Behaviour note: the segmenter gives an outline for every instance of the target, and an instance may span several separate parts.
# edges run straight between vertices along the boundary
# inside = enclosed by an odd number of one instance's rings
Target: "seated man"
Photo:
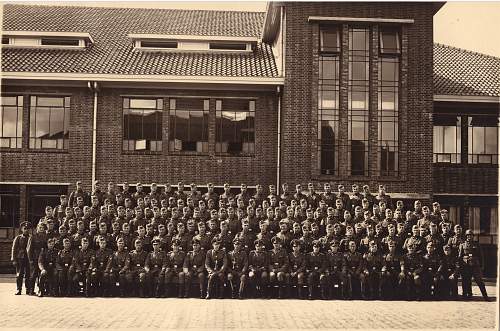
[[[199,286],[200,298],[204,298],[206,278],[205,265],[204,267],[206,256],[206,251],[201,249],[201,244],[199,240],[193,237],[192,244],[193,250],[188,252],[185,257],[183,267],[183,271],[185,275],[185,285],[184,296],[186,299],[189,295],[189,292],[191,284],[191,281],[195,276]]]
[[[205,267],[208,273],[208,284],[206,300],[215,297],[215,288],[217,288],[217,297],[221,299],[223,298],[223,293],[225,277],[225,272],[227,268],[227,257],[225,251],[221,249],[221,245],[222,241],[219,234],[212,239],[212,249],[207,252],[205,262]]]
[[[130,259],[129,252],[125,248],[125,242],[124,238],[119,237],[117,240],[117,251],[113,253],[107,264],[106,272],[109,276],[110,282],[110,287],[114,287],[119,286],[120,294],[121,297],[125,297],[126,293],[127,281],[126,276],[130,266]]]
[[[134,241],[135,249],[129,253],[130,261],[129,269],[126,276],[127,280],[128,290],[127,292],[135,294],[135,289],[139,289],[139,297],[145,297],[146,278],[147,274],[145,268],[145,264],[148,253],[144,250],[142,246],[143,242],[139,237]]]
[[[145,266],[145,270],[147,273],[147,280],[149,284],[150,293],[158,299],[161,295],[162,289],[164,282],[165,273],[167,262],[167,257],[165,252],[160,250],[160,239],[153,239],[152,241],[153,251],[149,253],[146,259]]]
[[[227,277],[231,287],[232,298],[236,298],[236,290],[238,293],[238,298],[243,299],[247,279],[248,263],[248,257],[246,252],[242,248],[242,241],[236,237],[233,241],[234,250],[230,251],[228,254],[228,270]]]
[[[167,267],[165,273],[166,296],[174,296],[174,286],[177,279],[178,286],[178,296],[179,298],[183,297],[185,275],[183,271],[183,267],[186,254],[181,248],[181,240],[176,238],[172,240],[172,251],[167,254]]]
[[[309,295],[308,297],[311,301],[314,297],[313,294],[313,290],[315,286],[321,285],[321,296],[323,300],[327,299],[327,294],[326,259],[324,254],[320,252],[321,244],[319,240],[315,240],[313,243],[313,251],[307,255],[306,264],[306,270],[308,275],[308,279]]]

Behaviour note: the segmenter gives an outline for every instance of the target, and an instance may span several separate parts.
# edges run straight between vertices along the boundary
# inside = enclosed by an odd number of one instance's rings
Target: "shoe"
[[[210,294],[211,293],[207,293],[206,297],[204,298],[208,300],[212,298]]]
[[[14,294],[17,295],[21,295],[22,294],[21,290],[16,290],[18,291]]]
[[[491,298],[490,298],[487,296],[483,296],[484,301],[488,302],[492,301]]]

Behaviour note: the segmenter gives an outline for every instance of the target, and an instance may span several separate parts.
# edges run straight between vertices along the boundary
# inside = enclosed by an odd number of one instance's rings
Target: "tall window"
[[[339,146],[339,87],[340,83],[339,76],[340,36],[339,30],[335,27],[322,27],[320,35],[320,44],[318,94],[318,164],[321,174],[331,175],[338,174]]]
[[[461,163],[461,116],[445,115],[435,115],[434,119],[433,136],[433,163]]]
[[[0,185],[0,228],[15,228],[19,227],[20,194],[19,187],[18,185]],[[0,238],[3,237],[5,236],[0,236]]]
[[[69,141],[70,100],[70,97],[58,97],[32,96],[30,102],[30,138],[29,147],[33,149],[68,149]]]
[[[0,117],[0,148],[22,148],[22,135],[23,113],[23,96],[2,96],[1,100]]]
[[[400,61],[399,56],[400,52],[399,45],[399,32],[390,30],[381,30],[379,36],[379,46],[380,54],[379,59],[378,82],[378,147],[379,175],[384,176],[397,176],[399,168],[399,104],[399,65]]]
[[[468,121],[468,164],[475,164],[484,163],[489,164],[498,164],[498,117],[494,116],[482,116],[478,115],[476,116],[469,116]]]
[[[209,99],[180,98],[178,99],[170,99],[170,120],[169,149],[173,152],[185,152],[208,153],[208,127],[209,105]]]
[[[155,99],[123,98],[123,151],[145,151],[158,152],[162,150],[162,121],[163,99],[160,98]]]
[[[255,153],[255,100],[226,99],[224,100],[216,100],[216,141],[215,148],[217,154],[225,155],[251,155]]]
[[[351,175],[368,175],[368,147],[369,109],[369,74],[370,70],[369,61],[369,48],[370,32],[368,28],[349,28],[349,72],[348,95],[348,157]]]
[[[484,206],[480,207],[469,207],[469,221],[468,228],[473,230],[475,234],[488,235],[496,235],[498,230],[498,211],[497,207],[491,207]]]

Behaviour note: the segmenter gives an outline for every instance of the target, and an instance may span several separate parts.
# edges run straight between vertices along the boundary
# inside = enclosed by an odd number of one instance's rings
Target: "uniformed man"
[[[439,281],[440,297],[446,299],[450,298],[455,299],[458,297],[458,280],[460,265],[457,257],[453,253],[450,245],[443,246],[444,255],[442,256],[440,265],[438,271],[439,277]]]
[[[426,248],[427,252],[423,257],[423,271],[422,275],[423,279],[422,289],[424,298],[437,298],[440,290],[439,287],[439,270],[441,263],[440,255],[436,251],[436,245],[433,241],[429,241]]]
[[[74,253],[71,249],[71,242],[69,238],[63,238],[63,247],[61,251],[59,251],[57,261],[58,283],[58,290],[56,295],[64,296],[68,296],[69,292],[69,283],[72,281],[69,277],[69,271],[71,264],[73,260]]]
[[[309,293],[308,297],[310,300],[314,299],[314,288],[320,285],[321,289],[321,298],[326,300],[328,295],[327,292],[327,279],[326,275],[327,263],[326,258],[324,254],[320,252],[321,244],[318,239],[313,242],[313,251],[306,255],[306,270],[308,277],[308,285]]]
[[[72,192],[71,193],[69,197],[69,206],[73,207],[77,206],[77,198],[79,197],[83,199],[83,201],[86,201],[88,196],[88,195],[83,189],[81,181],[77,181],[76,184],[76,190]]]
[[[397,297],[399,293],[397,290],[399,286],[399,282],[398,278],[400,274],[401,270],[401,257],[396,249],[396,243],[392,240],[387,241],[388,251],[383,257],[383,265],[381,271],[381,289],[384,300],[390,298],[392,299]]]
[[[167,265],[167,257],[165,252],[160,250],[160,240],[154,238],[152,242],[153,251],[148,254],[146,259],[144,268],[147,274],[148,278],[149,286],[148,292],[155,297],[158,298],[162,295],[162,289],[163,289],[165,273]]]
[[[82,282],[83,284],[84,295],[89,297],[91,284],[90,269],[92,260],[95,258],[95,252],[89,248],[90,243],[87,237],[83,237],[80,242],[81,246],[80,250],[75,250],[75,252],[71,266],[69,272],[71,280],[71,288],[70,290],[72,295],[77,295],[79,288],[79,283]]]
[[[201,249],[201,245],[200,240],[195,237],[192,241],[192,250],[187,253],[184,262],[183,267],[183,271],[185,275],[185,283],[184,296],[185,298],[189,297],[189,292],[191,285],[192,279],[195,278],[198,284],[199,290],[199,298],[204,299],[206,279],[205,267],[206,251]]]
[[[363,257],[361,253],[357,252],[357,246],[355,240],[350,240],[348,243],[348,251],[344,255],[344,259],[345,263],[343,271],[345,280],[344,293],[345,297],[349,299],[353,299],[353,283],[356,282],[363,283],[365,277],[362,273],[363,267]]]
[[[221,249],[222,240],[221,240],[220,236],[217,236],[212,239],[212,249],[207,252],[205,262],[205,267],[208,273],[208,284],[206,300],[215,297],[215,288],[217,288],[217,297],[222,300],[223,296],[223,293],[225,276],[225,272],[227,268],[228,261],[225,251]]]
[[[36,232],[29,237],[27,247],[26,247],[29,264],[30,273],[29,290],[29,295],[35,295],[34,290],[36,282],[39,276],[40,270],[38,267],[38,258],[40,253],[42,249],[46,247],[47,240],[46,229],[46,225],[40,222],[37,226]]]
[[[473,240],[473,233],[470,229],[465,232],[465,242],[459,245],[458,257],[461,264],[462,286],[463,295],[465,299],[470,299],[472,296],[472,276],[480,289],[480,291],[485,301],[489,301],[485,285],[482,278],[482,269],[481,271],[482,258],[481,249],[479,243]]]
[[[405,289],[407,300],[413,299],[415,294],[419,301],[422,297],[422,280],[423,262],[422,258],[420,254],[416,252],[416,243],[411,243],[407,245],[408,253],[402,258],[401,263],[401,268],[400,279],[402,284]]]
[[[361,288],[362,296],[371,299],[376,299],[382,297],[381,288],[381,275],[383,264],[383,258],[379,251],[378,246],[376,242],[372,240],[369,244],[369,248],[368,252],[363,255],[363,272],[364,276],[361,279]]]
[[[183,267],[186,254],[182,249],[180,240],[176,238],[172,240],[172,251],[167,253],[167,267],[165,273],[166,296],[174,296],[174,286],[177,281],[178,287],[178,298],[184,297],[185,275],[183,271]]]
[[[330,250],[326,253],[327,265],[327,274],[329,282],[329,286],[330,290],[329,295],[329,299],[334,297],[339,298],[343,298],[343,290],[345,281],[343,272],[343,268],[345,263],[344,253],[340,251],[340,242],[337,240],[333,240],[329,242]]]
[[[269,252],[269,282],[271,286],[278,286],[278,298],[280,299],[284,298],[285,292],[286,287],[288,283],[288,270],[289,264],[288,255],[285,249],[283,249],[281,239],[277,237],[273,237],[272,240],[273,249]],[[268,294],[272,295],[269,290]]]
[[[227,254],[228,258],[227,278],[230,284],[231,288],[231,297],[236,299],[236,294],[239,299],[244,299],[245,289],[247,280],[248,262],[248,256],[244,249],[242,248],[243,244],[241,240],[236,237],[233,241],[234,249]]]
[[[39,292],[39,296],[42,297],[48,294],[54,296],[56,291],[57,279],[57,271],[56,267],[58,252],[54,247],[55,245],[55,239],[50,237],[47,241],[47,248],[42,248],[38,258],[38,267],[40,270]]]
[[[126,276],[127,280],[128,289],[127,293],[134,293],[136,289],[139,289],[139,297],[145,297],[145,291],[147,276],[145,268],[145,264],[148,253],[143,249],[143,242],[141,238],[137,238],[134,244],[136,249],[129,253],[130,258],[129,269]]]
[[[125,248],[125,242],[123,238],[117,238],[117,249],[111,256],[109,260],[107,265],[106,272],[109,276],[110,286],[114,288],[114,293],[116,294],[117,287],[119,288],[120,296],[125,297],[127,293],[126,290],[127,286],[127,282],[126,275],[129,269],[130,263],[130,259],[129,252]]]
[[[261,297],[267,297],[267,289],[269,281],[269,275],[268,271],[269,263],[269,258],[268,254],[265,250],[264,242],[258,239],[254,241],[255,246],[255,250],[251,251],[249,255],[248,261],[249,265],[249,281],[252,287],[252,291],[254,292],[254,296],[257,295]]]
[[[99,245],[99,249],[95,253],[95,255],[91,262],[90,271],[90,285],[91,283],[90,291],[90,295],[87,291],[87,296],[99,295],[108,296],[110,292],[109,289],[109,274],[105,272],[112,254],[112,251],[107,247],[108,243],[105,237],[100,236],[98,240]]]
[[[291,287],[296,284],[297,290],[297,297],[304,300],[303,289],[305,282],[306,258],[306,254],[302,252],[301,246],[301,242],[298,238],[291,241],[292,251],[288,256],[289,260],[289,290],[288,297],[292,297],[291,292]]]

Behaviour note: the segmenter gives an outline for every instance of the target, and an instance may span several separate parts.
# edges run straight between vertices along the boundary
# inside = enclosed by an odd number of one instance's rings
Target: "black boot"
[[[283,285],[279,285],[278,294],[278,298],[280,299],[284,299],[285,295],[284,297],[285,289]]]
[[[325,285],[321,285],[321,296],[323,300],[328,300],[328,295],[327,286]]]
[[[313,300],[313,286],[311,285],[308,286],[309,293],[308,298],[309,300]]]

